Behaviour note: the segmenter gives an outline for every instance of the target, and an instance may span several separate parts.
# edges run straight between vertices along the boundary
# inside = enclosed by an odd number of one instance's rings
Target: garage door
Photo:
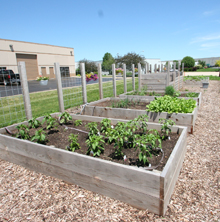
[[[37,55],[25,54],[16,54],[17,62],[23,61],[25,62],[27,77],[28,80],[34,80],[39,76],[38,71]]]

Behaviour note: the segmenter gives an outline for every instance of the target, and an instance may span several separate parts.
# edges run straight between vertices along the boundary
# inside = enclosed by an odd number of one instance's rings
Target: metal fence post
[[[25,62],[21,61],[22,62],[18,62],[18,70],[20,75],[21,81],[22,89],[24,104],[24,106],[27,120],[32,119],[32,113],[30,100],[28,84],[26,71]]]
[[[138,91],[142,90],[141,89],[141,70],[142,72],[141,68],[141,65],[142,64],[138,63]]]
[[[133,92],[135,89],[135,67],[133,63],[132,65],[132,86]]]
[[[126,75],[126,64],[123,64],[123,73],[124,87],[124,93],[127,93],[127,88]]]
[[[116,97],[117,97],[116,84],[116,75],[115,68],[115,64],[112,64],[112,73],[113,87],[113,96]]]
[[[102,72],[101,63],[98,63],[98,70],[99,84],[99,95],[100,99],[103,99],[103,92],[102,77]]]
[[[86,82],[86,78],[85,69],[85,65],[84,63],[80,63],[81,78],[82,86],[83,101],[84,105],[85,104],[87,103],[87,97]]]
[[[59,106],[59,111],[63,113],[65,111],[64,106],[63,95],[62,86],[61,75],[60,71],[60,67],[59,63],[54,63],[55,77],[56,75],[57,89],[58,96]]]

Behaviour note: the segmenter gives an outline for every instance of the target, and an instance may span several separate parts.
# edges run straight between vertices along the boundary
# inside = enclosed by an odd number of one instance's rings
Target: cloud
[[[220,39],[220,34],[214,34],[205,36],[199,37],[197,37],[193,39],[192,40],[190,43],[191,44],[202,42],[210,41],[215,40],[216,40]]]
[[[206,16],[210,16],[215,14],[215,10],[211,11],[207,11],[203,12],[203,15]]]
[[[220,46],[220,42],[214,42],[210,43],[205,43],[200,45],[200,50],[210,50],[214,49],[215,50],[219,50]]]

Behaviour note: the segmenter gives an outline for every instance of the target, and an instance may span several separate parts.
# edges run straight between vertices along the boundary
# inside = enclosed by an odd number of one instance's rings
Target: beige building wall
[[[0,67],[6,67],[7,69],[11,69],[16,73],[18,72],[17,65],[17,61],[16,54],[27,54],[36,55],[36,59],[37,59],[36,63],[38,67],[38,73],[34,75],[29,75],[28,80],[32,79],[42,74],[42,70],[46,70],[46,74],[51,77],[54,77],[54,72],[52,75],[52,67],[54,67],[54,63],[57,62],[60,64],[60,67],[69,67],[70,76],[75,76],[75,65],[74,50],[73,48],[56,46],[43,44],[24,42],[4,39],[0,39]]]

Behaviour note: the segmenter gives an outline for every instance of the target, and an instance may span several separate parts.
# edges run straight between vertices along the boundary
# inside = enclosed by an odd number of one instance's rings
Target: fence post
[[[174,70],[173,74],[174,88],[176,91],[176,62],[174,62],[173,65],[173,70]]]
[[[57,89],[58,96],[59,106],[59,110],[62,114],[65,111],[64,108],[63,93],[62,88],[62,84],[60,71],[60,67],[59,63],[54,63],[55,77],[56,75]]]
[[[127,93],[127,88],[126,75],[126,64],[123,64],[123,73],[124,87],[124,93]]]
[[[170,63],[168,60],[167,71],[167,79],[166,86],[169,86],[170,80]]]
[[[149,63],[146,63],[146,74],[150,73],[149,72]]]
[[[150,63],[150,73],[152,73],[152,65]]]
[[[163,64],[161,64],[161,72],[165,71],[163,69]]]
[[[179,82],[178,87],[178,91],[180,88],[180,63],[178,61],[178,84]]]
[[[133,63],[132,65],[132,86],[133,92],[135,89],[135,67]]]
[[[155,64],[154,67],[154,73],[157,73],[157,64]]]
[[[113,87],[113,96],[116,97],[117,97],[116,84],[116,77],[115,64],[112,64],[112,73]]]
[[[182,63],[182,70],[183,76],[185,76],[184,69],[184,63]]]
[[[160,74],[160,65],[158,65],[158,71]]]
[[[80,63],[81,78],[82,86],[83,101],[84,105],[85,104],[87,103],[87,97],[86,82],[86,78],[85,69],[85,65],[84,63]]]
[[[26,72],[25,62],[21,61],[22,62],[18,62],[18,70],[21,78],[22,92],[23,94],[24,106],[27,120],[32,119],[32,113],[30,100],[28,84]]]
[[[99,95],[100,99],[103,99],[103,92],[102,77],[102,72],[101,63],[98,63],[98,70],[99,84]]]
[[[142,72],[141,68],[141,65],[142,64],[138,63],[138,91],[142,90],[141,89],[141,70]]]

